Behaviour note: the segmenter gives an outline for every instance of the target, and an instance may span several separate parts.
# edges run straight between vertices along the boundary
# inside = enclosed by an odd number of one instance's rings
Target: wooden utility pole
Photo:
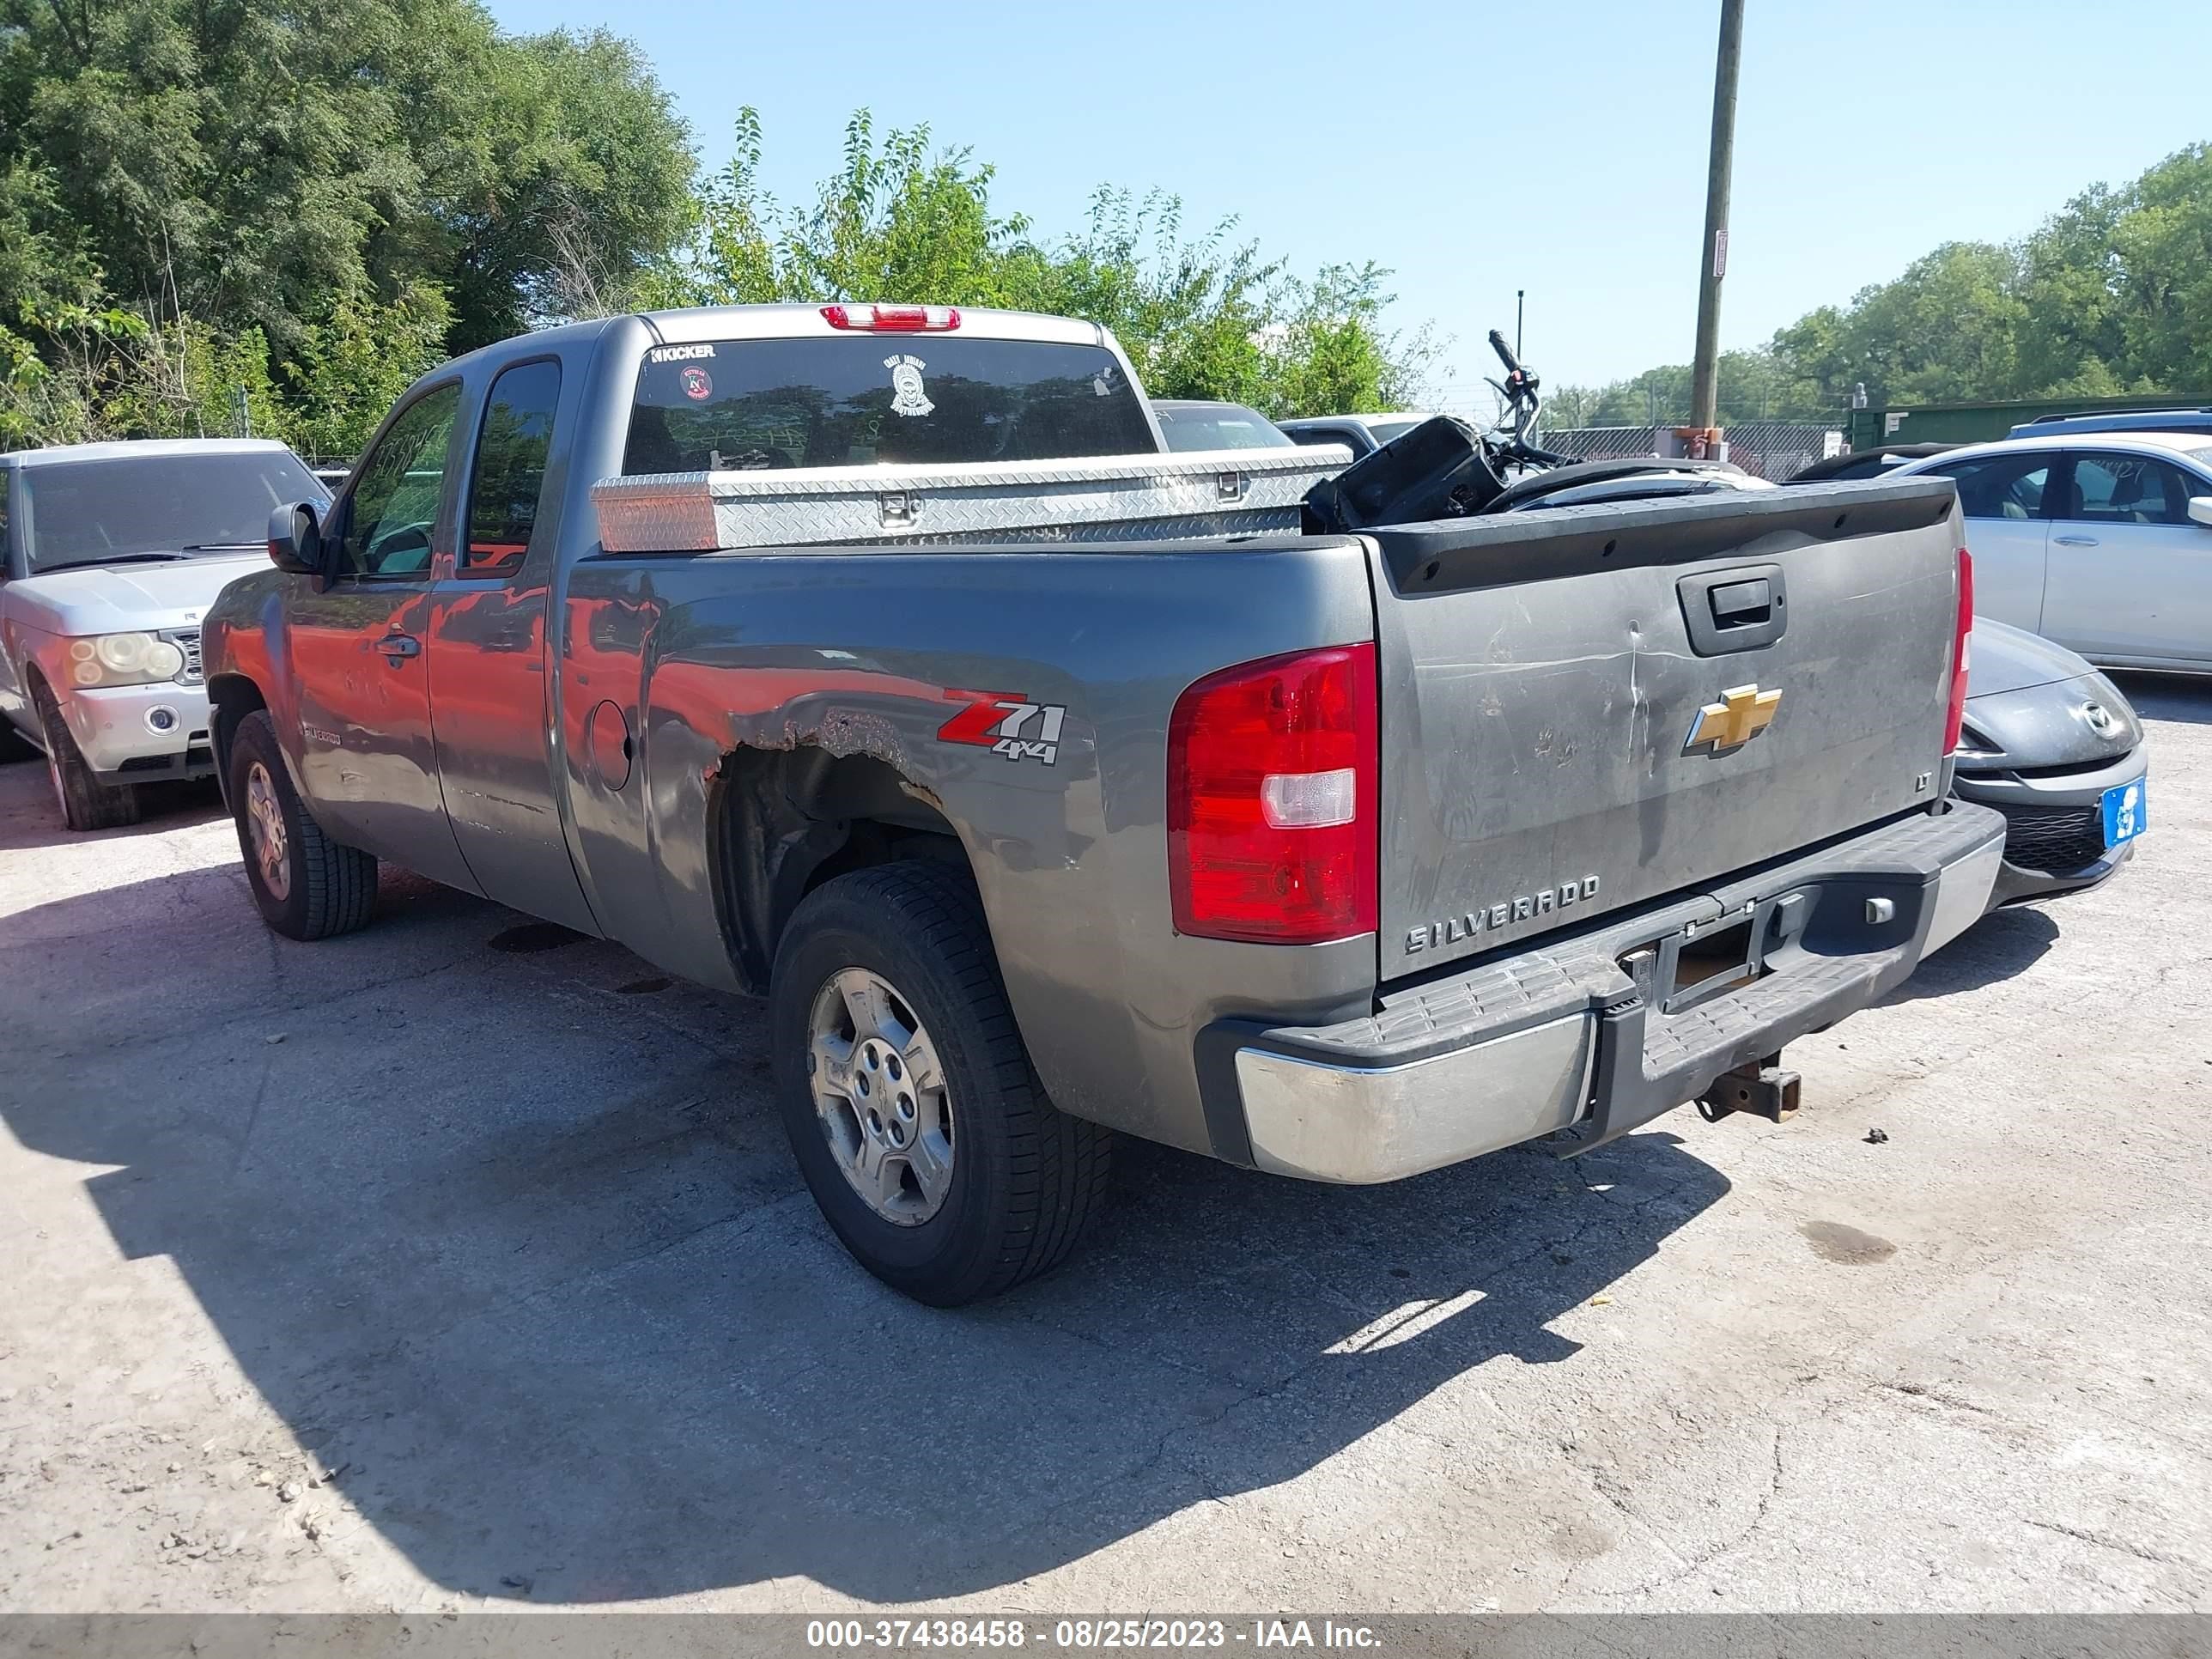
[[[1722,283],[1726,271],[1729,213],[1744,0],[1722,0],[1712,113],[1707,196],[1694,357],[1691,425],[1711,442],[1717,425],[1718,335]]]

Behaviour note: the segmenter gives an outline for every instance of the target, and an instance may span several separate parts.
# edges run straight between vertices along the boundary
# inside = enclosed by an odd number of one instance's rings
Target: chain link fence
[[[1756,476],[1780,483],[1812,463],[1849,448],[1839,416],[1836,423],[1751,420],[1724,426],[1729,462]],[[1652,425],[1573,427],[1544,425],[1536,439],[1542,446],[1579,460],[1629,459],[1661,453],[1686,418]],[[1500,417],[1500,402],[1492,391],[1480,381],[1451,380],[1431,386],[1420,408],[1457,416],[1486,430]]]
[[[1729,426],[1724,432],[1730,463],[1755,476],[1779,482],[1826,455],[1840,452],[1842,434],[1832,427],[1799,422],[1749,422]],[[1674,430],[1670,425],[1566,428],[1545,428],[1538,441],[1546,447],[1580,460],[1626,459],[1659,454]]]

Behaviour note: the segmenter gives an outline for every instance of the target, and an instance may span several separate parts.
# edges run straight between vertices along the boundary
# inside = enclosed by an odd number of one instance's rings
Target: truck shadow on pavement
[[[2027,970],[2059,941],[2061,931],[2058,922],[2041,908],[2013,905],[1990,913],[1918,966],[1911,976],[1881,1000],[1879,1006],[1890,1006],[1933,997],[1951,995],[2010,979]]]
[[[37,1152],[110,1167],[85,1185],[124,1255],[170,1258],[244,1374],[369,1525],[438,1586],[500,1600],[579,1603],[674,1595],[799,1576],[869,1601],[908,1601],[992,1590],[1082,1557],[1205,1501],[1297,1477],[1486,1364],[1572,1362],[1579,1346],[1550,1326],[1635,1268],[1729,1188],[1668,1133],[1647,1133],[1571,1164],[1516,1152],[1386,1188],[1322,1189],[1125,1142],[1114,1209],[1087,1249],[1059,1274],[983,1307],[944,1314],[905,1303],[849,1264],[801,1188],[769,1098],[757,1007],[662,981],[627,952],[590,940],[520,954],[489,948],[513,914],[402,876],[386,876],[377,926],[351,939],[304,947],[268,936],[231,867],[192,872],[34,907],[0,921],[14,983],[0,1007],[6,1125]],[[1414,1437],[1420,1459],[1480,1466],[1480,1449]]]

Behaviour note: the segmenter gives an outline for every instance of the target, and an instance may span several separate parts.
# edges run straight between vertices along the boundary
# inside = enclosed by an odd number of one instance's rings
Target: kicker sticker
[[[945,697],[967,704],[939,727],[939,737],[942,741],[987,748],[1011,761],[1037,759],[1048,767],[1054,763],[1066,710],[1064,706],[1036,704],[1017,694],[947,689]]]
[[[655,364],[702,359],[714,359],[716,356],[714,345],[709,343],[658,347],[649,352],[649,361]]]

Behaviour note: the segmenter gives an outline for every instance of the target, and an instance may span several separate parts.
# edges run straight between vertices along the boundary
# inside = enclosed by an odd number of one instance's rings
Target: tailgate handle
[[[1736,568],[1684,577],[1678,581],[1678,594],[1692,647],[1699,656],[1714,656],[1762,647],[1780,640],[1787,628],[1786,592],[1782,568],[1777,563]]]
[[[1766,578],[1757,579],[1715,586],[1710,590],[1711,606],[1717,625],[1723,630],[1768,621],[1771,609],[1771,586]]]

